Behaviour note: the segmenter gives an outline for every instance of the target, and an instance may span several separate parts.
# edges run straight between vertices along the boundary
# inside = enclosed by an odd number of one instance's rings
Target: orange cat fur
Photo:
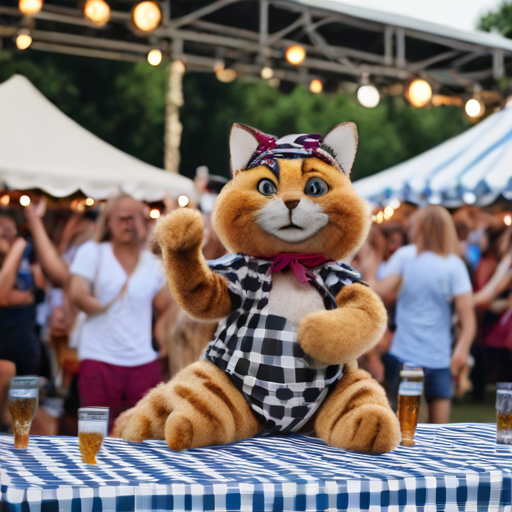
[[[260,146],[249,137],[258,138],[250,128],[235,125],[231,137],[231,148],[233,179],[223,190],[215,205],[213,223],[220,239],[231,252],[249,256],[233,258],[237,265],[247,264],[253,270],[263,264],[262,256],[271,257],[285,253],[306,254],[320,253],[329,260],[339,260],[357,251],[367,235],[370,224],[368,206],[356,194],[348,177],[357,145],[355,125],[346,123],[337,127],[324,139],[334,146],[333,159],[320,151],[303,158],[275,158],[273,164],[279,171],[265,165],[246,168],[251,158],[258,154]],[[323,390],[313,389],[318,404],[308,409],[303,421],[313,425],[318,436],[335,447],[377,453],[391,450],[398,445],[400,437],[398,421],[390,408],[382,388],[364,371],[358,369],[354,360],[372,347],[382,337],[386,322],[386,313],[381,301],[368,287],[358,283],[343,286],[335,298],[337,308],[327,310],[318,291],[307,282],[298,282],[292,272],[283,270],[270,277],[270,269],[258,275],[269,283],[270,291],[261,308],[274,319],[281,319],[295,335],[304,366],[322,375],[338,365],[345,365],[343,376],[332,385],[334,389],[328,398]],[[247,376],[242,381],[234,375],[237,369],[221,368],[209,361],[200,361],[180,372],[176,378],[150,392],[136,407],[119,418],[114,433],[128,440],[138,441],[148,438],[165,438],[172,450],[230,442],[256,434],[266,421],[255,403],[260,403],[246,391],[261,376],[251,373],[250,352],[246,366]],[[237,324],[251,315],[251,311],[242,311],[233,283],[210,268],[201,253],[203,230],[201,215],[193,210],[182,209],[169,214],[158,226],[156,236],[162,251],[170,289],[177,303],[192,317],[205,320],[222,320],[219,329],[222,337],[224,317],[238,315]],[[282,386],[290,396],[275,392],[276,404],[297,400],[286,380]],[[290,407],[286,415],[292,414],[295,429],[302,426],[301,418],[293,414],[308,407]],[[250,290],[245,296],[254,297]]]

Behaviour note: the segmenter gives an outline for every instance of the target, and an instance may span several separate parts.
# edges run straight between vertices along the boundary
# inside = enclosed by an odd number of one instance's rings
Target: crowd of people
[[[16,375],[40,375],[42,384],[41,404],[33,426],[33,434],[76,434],[76,412],[79,406],[109,406],[111,426],[121,412],[133,406],[151,387],[173,376],[185,366],[198,359],[215,330],[216,324],[196,323],[185,316],[170,296],[158,250],[152,241],[153,220],[146,204],[127,196],[117,196],[96,207],[58,217],[45,215],[46,200],[42,198],[17,211],[0,210],[0,428],[6,432],[11,426],[8,405],[9,379]],[[377,346],[359,360],[361,365],[386,387],[391,404],[396,406],[400,367],[405,361],[424,368],[425,377],[424,393],[431,423],[449,422],[451,399],[470,391],[476,401],[484,398],[486,385],[512,375],[512,229],[494,216],[461,209],[452,215],[443,207],[430,205],[394,221],[373,224],[367,241],[348,263],[361,272],[364,280],[380,295],[388,311],[388,329]],[[226,252],[212,230],[209,215],[211,207],[203,208],[207,236],[203,250],[207,259],[216,259]],[[167,200],[166,211],[178,206]]]

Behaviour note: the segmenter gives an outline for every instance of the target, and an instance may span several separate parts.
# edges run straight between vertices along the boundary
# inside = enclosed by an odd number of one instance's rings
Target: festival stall
[[[512,168],[510,164],[512,157],[512,107],[509,102],[508,106],[459,135],[420,155],[367,178],[356,181],[354,186],[358,193],[368,200],[382,204],[399,201],[408,201],[418,204],[441,204],[447,207],[458,207],[466,205],[486,206],[493,202],[502,194],[507,199],[512,199]]]
[[[65,197],[80,191],[85,195],[96,200],[105,199],[112,193],[121,192],[148,202],[159,201],[166,197],[177,199],[181,194],[194,199],[196,195],[193,181],[176,173],[166,172],[133,157],[104,142],[69,118],[47,99],[24,76],[16,75],[0,85],[0,184],[17,190],[39,189],[55,197]]]

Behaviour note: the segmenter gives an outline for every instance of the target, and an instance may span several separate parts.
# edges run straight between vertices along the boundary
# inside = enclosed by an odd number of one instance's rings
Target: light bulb
[[[95,200],[93,198],[89,197],[87,197],[85,201],[85,204],[88,206],[93,206],[95,204]]]
[[[390,206],[389,205],[385,207],[384,211],[384,215],[389,218],[394,214],[394,209]]]
[[[323,88],[323,85],[321,81],[317,79],[314,79],[310,82],[309,91],[316,94],[322,92]]]
[[[384,218],[383,212],[381,210],[376,216],[376,222],[379,224],[383,222]]]
[[[271,79],[273,76],[273,69],[269,67],[263,67],[261,71],[261,77],[266,80]]]
[[[225,68],[219,70],[215,73],[218,80],[224,83],[228,83],[234,81],[237,76],[237,71],[231,68]]]
[[[410,83],[407,93],[407,98],[412,105],[416,107],[423,107],[429,102],[432,97],[432,89],[429,83],[422,79],[415,79]]]
[[[512,216],[510,214],[506,214],[508,215],[505,215],[503,221],[506,226],[511,226],[512,224]]]
[[[301,64],[305,58],[306,53],[303,47],[299,45],[294,45],[289,47],[286,51],[285,56],[286,59],[290,64],[297,65]]]
[[[217,60],[214,64],[213,68],[214,72],[217,72],[224,69],[225,68],[225,64],[224,61],[221,60]]]
[[[0,198],[0,204],[4,206],[5,206],[9,205],[10,201],[10,197],[9,195],[5,195]]]
[[[463,201],[467,204],[474,204],[476,201],[476,195],[472,192],[465,192],[462,197]]]
[[[19,200],[20,205],[24,207],[28,206],[31,202],[31,200],[29,196],[27,195],[22,195]]]
[[[150,1],[143,1],[134,8],[132,15],[133,22],[138,29],[146,32],[151,31],[158,27],[162,18],[162,14],[160,9],[156,2]]]
[[[94,22],[96,25],[101,26],[105,25],[110,19],[110,6],[103,0],[87,0],[84,7],[84,13],[85,17]]]
[[[400,200],[396,198],[394,198],[389,202],[389,206],[393,208],[395,210],[399,208],[401,204]]]
[[[157,209],[151,209],[149,214],[151,219],[155,219],[159,218],[161,214],[159,210]]]
[[[24,50],[28,48],[29,48],[32,43],[32,38],[28,30],[21,30],[19,34],[17,36],[15,41],[16,45],[19,50]]]
[[[276,77],[274,77],[270,79],[269,78],[268,82],[267,82],[270,87],[276,88],[280,86],[280,79]]]
[[[148,62],[153,66],[157,66],[162,62],[163,56],[162,52],[158,49],[153,49],[148,53],[147,58]]]
[[[178,205],[181,207],[186,207],[189,203],[189,198],[185,195],[180,195],[178,198]]]
[[[466,103],[465,108],[466,113],[469,117],[474,118],[478,117],[482,115],[484,111],[484,107],[480,101],[474,98],[471,98],[473,99],[469,99]]]
[[[19,10],[25,15],[31,15],[35,14],[41,10],[43,4],[43,0],[19,0]]]
[[[363,85],[358,89],[357,93],[357,97],[362,106],[369,108],[374,108],[379,104],[380,100],[380,96],[379,92],[375,86],[371,85]]]

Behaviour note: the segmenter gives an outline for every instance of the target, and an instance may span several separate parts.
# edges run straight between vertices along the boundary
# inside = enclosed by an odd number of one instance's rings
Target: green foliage
[[[228,134],[232,123],[241,122],[279,136],[291,133],[326,133],[340,122],[353,121],[358,125],[360,142],[353,173],[355,179],[380,171],[414,156],[463,131],[469,125],[459,108],[449,107],[416,109],[407,104],[402,97],[387,98],[375,109],[366,109],[359,104],[353,94],[315,95],[298,86],[288,96],[264,83],[241,79],[229,84],[220,83],[212,74],[191,73],[184,76],[184,103],[181,113],[183,127],[181,172],[192,177],[198,165],[207,165],[213,173],[228,176]],[[153,67],[146,63],[134,64],[28,51],[14,53],[0,52],[0,82],[17,73],[27,76],[39,90],[69,116],[94,134],[124,151],[159,167],[163,165],[165,98],[167,66]]]
[[[361,106],[353,94],[339,94],[332,96],[321,94],[311,94],[306,88],[297,86],[290,95],[285,95],[263,83],[246,83],[240,81],[229,84],[221,84],[211,75],[198,76],[192,75],[185,78],[185,96],[187,100],[182,111],[184,128],[182,149],[184,165],[192,168],[205,163],[217,174],[225,174],[228,167],[227,147],[229,128],[233,122],[239,122],[253,126],[265,132],[280,136],[290,133],[326,133],[340,122],[353,121],[358,125],[360,144],[353,171],[353,179],[364,177],[410,158],[463,131],[469,125],[460,109],[452,107],[418,109],[406,104],[402,97],[387,98],[372,110]]]
[[[512,2],[503,2],[495,12],[489,12],[480,19],[478,27],[481,30],[492,32],[497,32],[508,38],[512,38]]]

